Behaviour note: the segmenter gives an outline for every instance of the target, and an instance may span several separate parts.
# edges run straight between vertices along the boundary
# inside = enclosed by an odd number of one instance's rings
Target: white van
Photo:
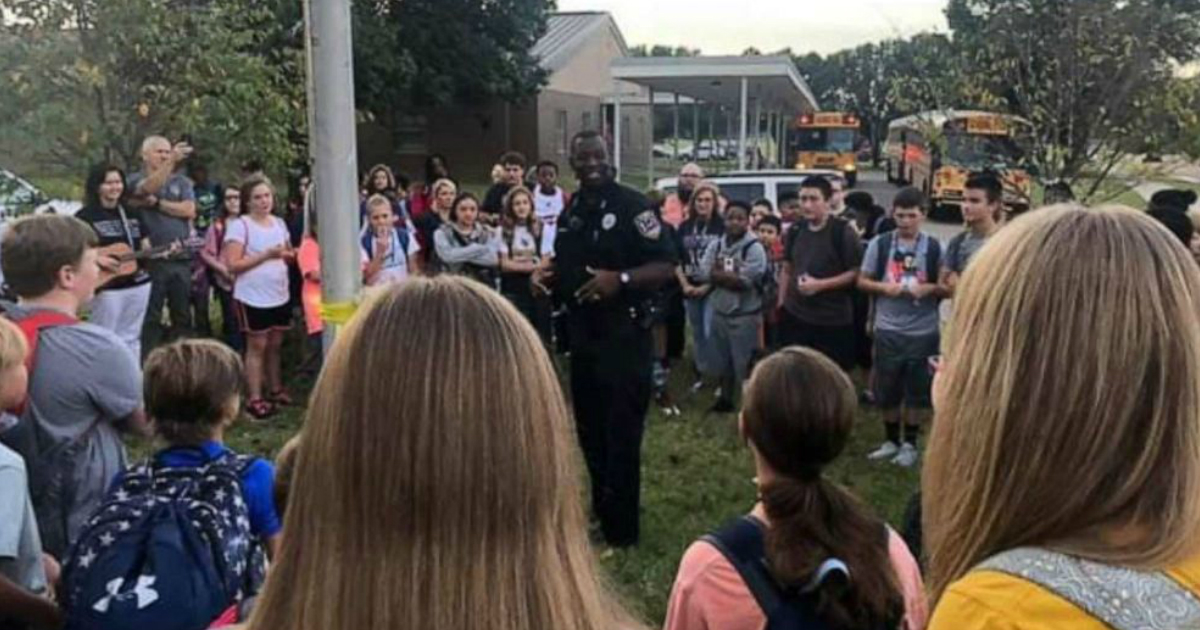
[[[819,176],[828,178],[843,177],[838,171],[819,169],[799,170],[736,171],[708,177],[703,180],[717,185],[722,193],[731,200],[741,201],[748,204],[762,198],[769,200],[773,207],[778,207],[778,200],[781,195],[790,192],[798,192],[801,183],[810,176]],[[676,177],[658,179],[654,187],[666,195],[677,190],[678,183]]]

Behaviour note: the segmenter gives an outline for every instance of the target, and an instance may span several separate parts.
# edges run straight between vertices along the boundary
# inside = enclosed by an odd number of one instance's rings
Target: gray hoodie
[[[749,230],[743,237],[731,244],[727,244],[727,237],[721,237],[712,241],[707,247],[701,260],[700,281],[709,284],[713,267],[719,260],[721,265],[726,265],[725,260],[731,260],[734,269],[742,281],[744,290],[737,291],[714,285],[710,300],[710,305],[715,314],[728,317],[752,315],[760,313],[762,308],[762,295],[760,282],[768,267],[767,250]]]

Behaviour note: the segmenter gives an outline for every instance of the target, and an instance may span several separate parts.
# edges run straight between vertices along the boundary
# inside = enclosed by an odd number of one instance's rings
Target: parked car
[[[83,205],[77,201],[52,199],[31,183],[8,170],[0,169],[0,224],[4,224],[12,218],[26,214],[52,212],[60,214],[74,215]]]
[[[783,170],[736,171],[708,177],[705,180],[716,184],[729,199],[750,203],[761,198],[766,198],[777,208],[779,196],[785,193],[798,191],[801,183],[810,176],[835,177],[842,176],[838,171],[819,169]],[[673,193],[678,186],[676,177],[658,179],[654,187],[665,194]]]

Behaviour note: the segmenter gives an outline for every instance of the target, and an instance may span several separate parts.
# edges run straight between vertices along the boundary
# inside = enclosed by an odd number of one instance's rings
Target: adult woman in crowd
[[[250,630],[327,630],[333,628],[451,628],[465,630],[619,630],[636,628],[605,589],[588,542],[572,423],[554,369],[535,332],[503,298],[475,283],[443,277],[418,278],[381,292],[358,312],[333,347],[312,397],[288,499],[287,534],[269,580],[249,623]],[[459,379],[428,379],[429,374],[471,374],[472,388],[461,389]],[[396,325],[419,320],[423,326]]]
[[[708,339],[711,333],[711,312],[708,306],[708,298],[711,291],[711,285],[704,283],[701,277],[701,264],[703,255],[710,244],[720,239],[724,234],[724,223],[717,211],[720,190],[711,183],[703,182],[696,186],[688,202],[687,218],[679,228],[676,235],[680,264],[676,270],[676,276],[682,291],[688,324],[691,328],[696,381],[692,391],[697,391],[703,386],[703,377],[714,375],[715,363]]]
[[[268,178],[259,176],[248,179],[241,187],[242,215],[227,226],[225,237],[225,260],[227,267],[236,277],[233,289],[233,295],[242,329],[247,339],[245,366],[248,395],[246,409],[253,417],[261,419],[274,414],[276,405],[288,405],[292,402],[283,385],[280,364],[280,353],[285,332],[291,328],[291,314],[288,265],[295,260],[295,251],[291,246],[289,233],[282,219],[273,215],[274,190]]]
[[[125,174],[118,166],[100,163],[91,169],[85,182],[84,207],[75,215],[94,229],[99,247],[127,247],[129,254],[149,249],[148,235],[140,211],[125,207]],[[151,287],[149,275],[136,260],[124,261],[132,264],[129,273],[118,275],[118,260],[103,256],[100,260],[101,267],[111,275],[111,279],[98,289],[91,303],[90,322],[114,332],[140,361],[141,355],[141,329],[146,315]]]
[[[237,187],[228,187],[223,190],[222,203],[212,224],[207,232],[204,246],[200,253],[200,258],[208,268],[214,291],[221,307],[223,332],[226,343],[232,348],[240,352],[244,349],[244,338],[240,330],[232,293],[234,280],[234,276],[223,258],[224,238],[230,222],[241,215],[241,193]]]
[[[1093,209],[1059,206],[1020,216],[985,245],[961,280],[933,391],[936,414],[923,476],[924,534],[929,556],[931,595],[938,603],[930,627],[939,630],[1007,629],[1200,628],[1200,318],[1200,272],[1183,244],[1143,213],[1121,208]]]
[[[835,461],[848,442],[857,408],[853,384],[837,365],[817,351],[793,346],[771,355],[756,367],[746,390],[740,431],[755,458],[758,501],[749,515],[692,545],[683,557],[669,603],[666,630],[761,630],[767,620],[786,628],[784,610],[765,611],[761,603],[773,598],[786,602],[789,610],[820,622],[819,626],[836,630],[922,629],[927,615],[917,564],[900,538],[845,489],[824,477],[823,470]]]

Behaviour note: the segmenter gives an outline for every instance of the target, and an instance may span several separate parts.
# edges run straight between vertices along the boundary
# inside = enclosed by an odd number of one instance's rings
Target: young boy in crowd
[[[926,211],[926,198],[920,190],[911,187],[901,190],[895,197],[893,215],[898,229],[872,239],[863,260],[857,286],[863,291],[874,296],[874,395],[876,404],[881,408],[887,437],[882,446],[868,456],[873,460],[887,459],[902,467],[910,467],[917,462],[917,445],[924,413],[930,408],[931,380],[929,359],[939,352],[939,298],[938,271],[941,265],[941,249],[938,240],[921,230]]]
[[[558,167],[556,163],[551,161],[541,161],[537,167],[537,185],[534,190],[534,202],[536,215],[542,226],[542,235],[541,252],[543,256],[554,257],[554,247],[557,231],[557,219],[570,202],[570,194],[557,184],[558,174]]]
[[[145,366],[145,394],[147,414],[153,419],[156,433],[168,446],[154,455],[154,465],[166,468],[198,468],[224,456],[236,454],[224,444],[224,432],[240,415],[242,386],[244,371],[240,357],[225,345],[212,340],[186,340],[163,346],[151,353]],[[282,524],[274,499],[274,466],[264,459],[256,459],[242,471],[242,494],[249,512],[250,530],[265,546],[272,557],[277,553]]]
[[[369,258],[366,274],[366,281],[369,286],[379,286],[395,282],[401,282],[409,277],[420,273],[420,245],[412,232],[401,223],[397,224],[391,204],[387,198],[380,195],[374,195],[366,201],[369,220],[369,228],[362,238],[363,253]]]
[[[769,352],[778,348],[777,334],[779,318],[779,283],[783,260],[782,223],[779,217],[772,214],[762,218],[754,230],[766,251],[768,258],[767,277],[768,281],[764,282],[763,303],[763,326],[761,346]]]
[[[0,629],[13,630],[28,627],[58,627],[61,623],[61,612],[50,596],[59,565],[49,555],[44,554],[29,493],[25,464],[20,455],[0,444]],[[26,364],[28,348],[23,333],[6,319],[0,318],[0,409],[15,407],[24,399],[28,382]]]
[[[725,212],[725,235],[708,245],[701,261],[700,280],[714,287],[709,302],[712,313],[712,356],[721,379],[721,395],[710,411],[721,413],[736,412],[735,403],[742,384],[748,378],[750,361],[759,347],[760,325],[763,306],[761,281],[769,266],[767,250],[748,229],[750,208],[742,202],[731,201]]]
[[[779,214],[782,224],[782,229],[781,234],[786,234],[790,231],[791,226],[802,219],[801,212],[802,211],[799,192],[785,192],[779,196],[778,202]]]
[[[514,151],[508,151],[501,156],[499,164],[502,168],[501,179],[488,190],[479,211],[479,220],[490,226],[498,226],[504,206],[504,200],[510,190],[515,187],[524,185],[526,167],[527,163],[524,154]]]
[[[60,560],[104,496],[112,480],[126,465],[126,452],[119,433],[123,430],[149,435],[142,407],[142,378],[137,359],[113,332],[75,318],[93,296],[100,276],[94,231],[85,223],[70,216],[46,214],[23,218],[11,224],[0,247],[0,266],[19,303],[3,306],[7,317],[26,331],[34,357],[24,409],[16,426],[3,433],[0,438],[24,458],[29,477],[29,489],[45,550]]]

